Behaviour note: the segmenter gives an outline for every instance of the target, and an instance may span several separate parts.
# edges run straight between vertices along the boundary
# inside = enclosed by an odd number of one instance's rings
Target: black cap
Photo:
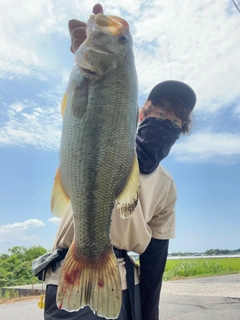
[[[157,100],[163,96],[168,95],[178,96],[180,98],[185,102],[187,107],[192,111],[196,103],[197,98],[195,93],[191,87],[184,83],[179,81],[172,80],[168,80],[160,83],[155,86],[151,91],[148,97],[148,100]]]

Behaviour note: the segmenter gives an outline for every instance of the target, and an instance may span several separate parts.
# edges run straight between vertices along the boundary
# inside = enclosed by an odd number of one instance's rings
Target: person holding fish
[[[63,127],[60,154],[60,164],[55,178],[51,203],[53,214],[63,213],[53,248],[60,258],[55,258],[45,276],[46,290],[44,320],[67,319],[79,319],[158,320],[160,295],[164,270],[167,259],[169,240],[175,236],[175,217],[176,189],[173,179],[160,163],[165,158],[180,135],[189,132],[190,115],[196,103],[196,96],[191,87],[184,83],[172,80],[159,83],[151,91],[139,115],[139,122],[136,135],[136,124],[138,115],[137,98],[137,81],[132,50],[132,42],[128,24],[125,20],[112,16],[104,16],[102,5],[98,4],[93,7],[93,14],[87,24],[78,20],[69,20],[69,29],[71,36],[71,50],[75,55],[76,64],[72,70],[67,90],[62,103]],[[128,256],[129,250],[140,254],[140,270]]]

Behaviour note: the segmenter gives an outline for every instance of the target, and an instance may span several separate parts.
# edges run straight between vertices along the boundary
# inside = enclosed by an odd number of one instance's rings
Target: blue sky
[[[240,247],[240,88],[240,66],[239,62],[240,50],[240,15],[232,1],[201,0],[190,1],[160,0],[139,1],[128,0],[114,1],[106,0],[101,2],[105,9],[105,13],[121,16],[129,22],[134,40],[134,50],[139,80],[139,106],[143,104],[150,89],[158,82],[170,79],[184,81],[193,87],[199,98],[193,116],[191,133],[180,138],[167,158],[162,163],[174,178],[178,189],[177,216],[177,237],[170,243],[170,252],[183,251],[196,251],[201,252],[211,248],[222,248],[235,249]],[[18,245],[26,246],[41,245],[50,250],[58,225],[58,219],[52,216],[50,210],[50,195],[53,181],[58,163],[58,152],[61,130],[60,102],[66,87],[70,70],[74,62],[74,55],[69,51],[70,42],[67,26],[68,19],[79,18],[87,20],[94,2],[88,1],[18,0],[0,0],[0,164],[1,183],[0,188],[0,253],[7,252],[8,248]]]

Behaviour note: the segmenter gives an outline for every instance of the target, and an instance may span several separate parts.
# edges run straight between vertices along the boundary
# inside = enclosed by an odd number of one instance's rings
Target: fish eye
[[[123,35],[119,37],[119,40],[124,42],[125,41],[129,40],[128,39],[125,35]]]

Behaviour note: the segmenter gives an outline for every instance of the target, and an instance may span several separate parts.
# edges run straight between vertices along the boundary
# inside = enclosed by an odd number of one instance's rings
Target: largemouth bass
[[[72,69],[66,93],[63,98],[62,105],[63,124],[60,151],[60,164],[57,171],[52,192],[51,207],[53,214],[60,216],[66,212],[69,205],[72,206],[74,222],[74,239],[66,256],[58,288],[57,301],[58,307],[70,311],[76,311],[87,305],[99,316],[109,319],[117,318],[120,313],[122,294],[120,277],[117,260],[114,254],[110,239],[110,229],[112,212],[115,202],[121,218],[129,217],[134,210],[138,200],[139,182],[139,171],[137,158],[135,150],[135,138],[138,116],[137,95],[138,97],[137,78],[132,47],[132,40],[128,23],[123,19],[113,16],[106,16],[101,13],[90,17],[87,26],[87,38],[75,54],[75,64]]]

